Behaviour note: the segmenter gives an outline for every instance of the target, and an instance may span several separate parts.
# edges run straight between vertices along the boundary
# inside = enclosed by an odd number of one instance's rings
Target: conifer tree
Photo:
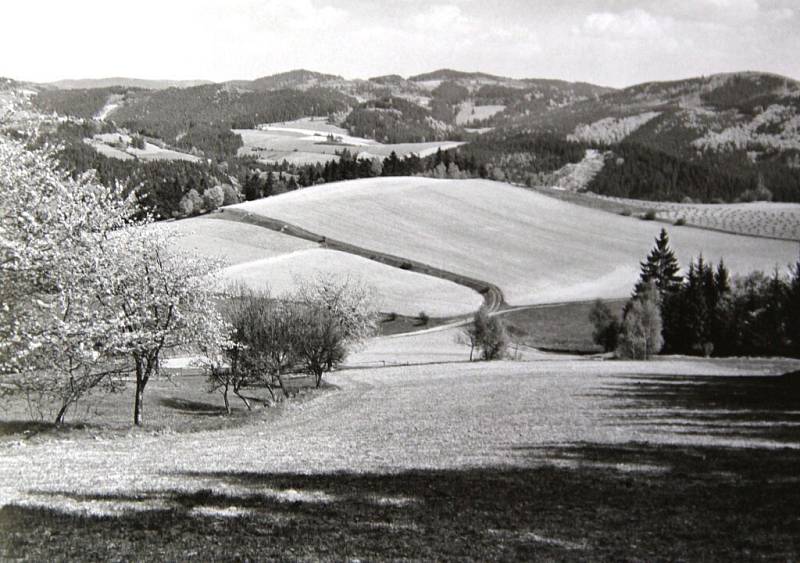
[[[663,227],[654,247],[649,253],[645,261],[641,263],[641,274],[634,291],[634,296],[638,296],[647,289],[650,282],[654,282],[660,298],[663,299],[664,295],[673,292],[679,288],[683,278],[678,274],[680,267],[673,251],[669,245],[669,236]]]
[[[785,307],[787,322],[786,330],[790,345],[790,354],[796,357],[800,357],[800,258],[793,268],[786,293],[786,307]]]

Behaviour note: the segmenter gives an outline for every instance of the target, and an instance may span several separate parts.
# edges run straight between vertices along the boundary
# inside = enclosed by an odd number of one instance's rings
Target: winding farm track
[[[486,308],[490,311],[499,311],[507,306],[502,290],[497,285],[442,269],[417,261],[351,244],[346,242],[326,237],[285,221],[271,218],[251,213],[235,208],[225,208],[218,218],[250,224],[273,230],[281,233],[321,244],[326,248],[349,253],[390,266],[435,277],[456,283],[469,288],[477,292],[482,296]]]

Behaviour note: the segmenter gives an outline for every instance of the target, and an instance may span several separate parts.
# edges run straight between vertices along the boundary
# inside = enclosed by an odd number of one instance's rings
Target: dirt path
[[[505,300],[501,289],[496,285],[441,269],[416,261],[393,255],[372,250],[334,239],[325,237],[284,221],[253,214],[237,209],[226,208],[217,218],[248,223],[321,244],[326,248],[351,253],[386,265],[443,279],[465,286],[479,293],[483,298],[485,304],[489,311],[497,311],[505,306]]]
[[[644,363],[638,362],[550,361],[449,364],[344,371],[329,377],[338,388],[307,402],[290,404],[273,417],[238,428],[189,434],[137,434],[113,439],[54,440],[35,444],[23,440],[4,444],[0,453],[0,505],[13,502],[34,505],[57,505],[66,510],[101,512],[153,508],[131,501],[122,504],[97,495],[146,493],[151,504],[161,490],[226,490],[231,486],[218,476],[238,472],[272,473],[391,472],[413,468],[460,468],[468,466],[498,466],[530,463],[532,451],[553,444],[641,442],[751,446],[787,445],[752,436],[735,436],[717,420],[707,429],[689,433],[678,412],[654,409],[632,410],[618,390],[640,378],[663,374],[705,375],[783,373],[789,364],[770,362],[724,362],[700,360],[674,360]],[[241,490],[237,494],[264,494],[264,490]],[[658,424],[643,424],[649,416],[657,417]],[[76,499],[77,493],[91,495]]]

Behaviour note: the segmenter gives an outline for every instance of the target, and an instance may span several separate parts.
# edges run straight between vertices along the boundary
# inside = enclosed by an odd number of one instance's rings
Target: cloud
[[[424,31],[432,31],[441,32],[447,29],[454,29],[460,31],[466,31],[472,29],[472,24],[470,20],[464,16],[460,7],[453,4],[446,4],[444,5],[434,5],[412,16],[411,21],[412,25],[417,29]]]
[[[622,13],[603,12],[597,13],[592,13],[586,16],[580,29],[583,33],[596,36],[613,36],[619,38],[627,38],[648,39],[664,35],[667,24],[664,20],[658,19],[645,10],[635,9]]]

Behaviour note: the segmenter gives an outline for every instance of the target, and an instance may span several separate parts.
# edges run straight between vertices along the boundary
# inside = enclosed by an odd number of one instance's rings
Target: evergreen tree
[[[645,261],[641,263],[641,274],[634,291],[634,296],[640,295],[647,287],[651,281],[655,282],[660,298],[663,298],[665,294],[675,292],[680,286],[682,278],[678,273],[680,269],[678,262],[673,250],[669,247],[669,236],[663,227],[654,247],[650,252]]]
[[[786,330],[790,348],[790,354],[796,357],[800,357],[800,258],[795,265],[791,273],[791,277],[787,286],[785,312],[787,321]]]

